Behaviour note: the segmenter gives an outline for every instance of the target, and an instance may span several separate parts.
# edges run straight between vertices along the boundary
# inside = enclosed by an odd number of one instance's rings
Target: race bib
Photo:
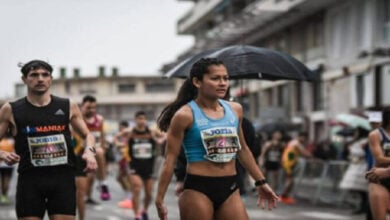
[[[280,155],[281,155],[280,151],[269,151],[269,153],[268,157],[269,161],[275,162],[279,162],[280,160]]]
[[[59,134],[57,135],[53,135],[37,137],[28,137],[28,143],[30,151],[30,155],[32,164],[36,167],[47,166],[52,166],[66,164],[68,163],[67,151],[67,147],[65,138],[63,134]]]
[[[201,136],[204,147],[206,151],[205,159],[215,162],[221,163],[230,161],[235,158],[236,154],[241,148],[238,138],[237,132],[235,127],[219,127],[215,128],[206,129],[201,131]]]
[[[137,159],[148,159],[152,158],[152,144],[148,142],[144,142],[146,143],[134,143],[133,146],[133,157]]]

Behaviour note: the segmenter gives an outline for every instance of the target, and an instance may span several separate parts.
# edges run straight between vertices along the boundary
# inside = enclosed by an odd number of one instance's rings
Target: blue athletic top
[[[184,150],[188,163],[208,160],[219,163],[228,162],[236,158],[236,152],[241,149],[238,137],[239,120],[227,102],[223,100],[219,100],[220,105],[224,108],[224,117],[217,119],[209,118],[199,107],[193,99],[189,104],[193,114],[193,124],[191,128],[186,131],[183,142]]]

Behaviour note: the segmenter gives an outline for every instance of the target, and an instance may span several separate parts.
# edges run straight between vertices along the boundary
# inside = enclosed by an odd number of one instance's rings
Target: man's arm
[[[11,124],[12,118],[13,118],[11,105],[8,103],[6,103],[1,107],[0,112],[0,139],[2,139],[5,135],[9,128]],[[4,160],[8,165],[11,165],[16,163],[19,162],[20,158],[17,154],[4,151],[0,151],[0,159]]]
[[[94,136],[90,133],[84,121],[81,113],[79,108],[76,103],[71,102],[70,105],[70,122],[72,126],[72,127],[86,142],[86,146],[84,150],[83,159],[86,160],[87,164],[86,171],[92,171],[97,169],[97,166],[95,156],[95,140]]]
[[[106,150],[106,141],[104,127],[104,117],[100,115],[98,115],[99,119],[101,122],[100,137],[99,139],[100,143],[100,147],[105,150]]]

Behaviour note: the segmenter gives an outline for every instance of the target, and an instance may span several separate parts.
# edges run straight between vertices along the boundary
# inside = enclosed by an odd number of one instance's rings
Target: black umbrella
[[[201,58],[217,58],[223,61],[228,69],[229,75],[232,79],[254,79],[277,80],[282,79],[308,81],[315,81],[319,80],[319,75],[311,71],[302,63],[288,54],[281,52],[269,49],[245,45],[235,45],[218,49],[214,49],[201,52],[183,61],[165,74],[166,77],[171,78],[186,78],[189,74],[192,65]]]

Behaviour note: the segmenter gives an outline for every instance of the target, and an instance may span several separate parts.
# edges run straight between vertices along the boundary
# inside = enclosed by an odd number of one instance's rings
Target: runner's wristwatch
[[[266,179],[262,179],[255,181],[255,186],[261,186],[267,183]]]

